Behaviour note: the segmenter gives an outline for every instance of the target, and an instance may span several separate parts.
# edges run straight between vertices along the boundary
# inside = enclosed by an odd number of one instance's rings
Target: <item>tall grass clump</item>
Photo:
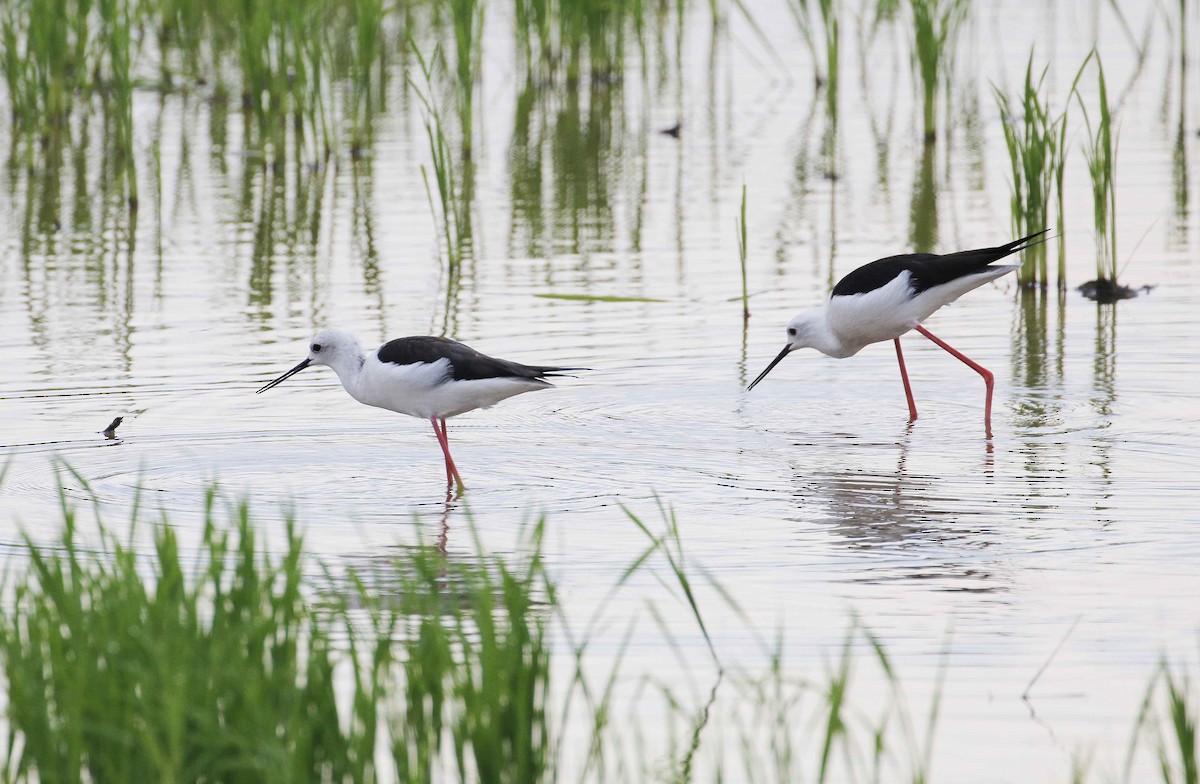
[[[939,719],[947,656],[943,654],[927,710],[923,716],[912,709],[904,691],[901,677],[883,643],[857,620],[853,621],[835,655],[826,663],[820,677],[799,680],[783,671],[784,645],[781,633],[768,651],[769,666],[763,674],[736,673],[733,681],[740,697],[726,726],[736,726],[738,758],[733,765],[720,764],[720,769],[736,769],[730,780],[750,782],[904,781],[917,783],[930,781],[934,741]],[[864,710],[864,693],[870,707]]]
[[[373,777],[376,727],[374,703],[382,672],[370,663],[388,660],[388,635],[377,635],[367,644],[375,650],[362,658],[338,654],[336,641],[356,634],[335,615],[316,612],[303,594],[304,562],[302,539],[289,524],[283,552],[276,557],[263,553],[244,506],[238,508],[232,532],[219,529],[209,493],[202,539],[195,562],[185,559],[174,531],[166,523],[154,529],[152,552],[141,558],[132,544],[101,528],[98,549],[83,544],[74,512],[64,505],[65,524],[60,540],[49,546],[26,539],[27,571],[16,577],[13,599],[0,618],[0,659],[8,689],[6,712],[9,728],[6,775],[21,781],[364,781]],[[349,703],[339,710],[334,668],[351,673]]]
[[[235,85],[254,134],[249,141],[279,160],[290,146],[308,150],[313,157],[329,157],[337,145],[347,141],[352,156],[359,156],[372,140],[372,120],[383,108],[389,50],[388,42],[396,7],[381,0],[290,0],[278,3],[213,1],[205,12],[188,14],[205,18],[207,34],[196,44],[184,33],[175,36],[184,52],[207,49],[218,84],[216,96],[224,95],[226,83]],[[206,81],[214,77],[200,72],[192,77]],[[183,62],[203,62],[201,57],[190,55]],[[233,77],[226,79],[225,68],[233,70]]]
[[[469,161],[463,161],[463,167],[459,166],[444,128],[444,116],[439,106],[437,73],[445,72],[445,64],[439,47],[427,60],[413,44],[413,48],[424,83],[409,79],[425,111],[424,123],[429,147],[436,196],[430,185],[429,171],[422,164],[421,171],[435,224],[440,225],[448,268],[453,278],[460,268],[464,256],[470,249],[471,233],[471,193]]]
[[[237,48],[241,79],[242,106],[254,119],[258,134],[256,142],[276,160],[282,159],[287,149],[289,132],[295,132],[299,142],[308,144],[318,157],[331,154],[333,128],[329,122],[326,101],[331,102],[324,54],[331,49],[331,41],[325,37],[335,25],[320,0],[296,0],[276,6],[270,3],[238,3]]]
[[[402,699],[393,703],[398,712],[389,723],[392,729],[392,754],[400,781],[439,781],[439,765],[452,758],[455,780],[519,784],[554,780],[554,745],[557,727],[548,710],[552,651],[547,630],[555,595],[541,558],[544,521],[537,523],[524,547],[528,554],[511,565],[498,558],[486,558],[481,562],[448,560],[434,548],[419,548],[409,553],[395,593],[406,620],[401,624]],[[482,553],[482,545],[475,540],[476,552]]]
[[[208,492],[203,528],[191,556],[165,520],[153,529],[152,544],[139,552],[135,509],[127,540],[118,539],[102,522],[84,534],[73,509],[63,500],[64,530],[53,545],[24,540],[25,568],[8,574],[5,612],[0,614],[0,665],[7,688],[4,781],[317,781],[367,784],[382,778],[377,764],[386,758],[400,782],[450,781],[528,784],[565,780],[561,767],[567,722],[581,720],[591,728],[574,752],[592,781],[605,779],[593,760],[607,750],[608,717],[628,632],[606,683],[590,683],[582,663],[597,629],[595,618],[579,638],[569,628],[542,557],[545,521],[539,521],[517,549],[523,556],[488,556],[473,527],[468,556],[448,556],[442,546],[418,546],[313,584],[313,571],[301,537],[289,521],[281,552],[264,551],[244,504],[235,508],[231,528],[216,522],[216,494]],[[673,516],[667,532],[657,535],[631,513],[630,518],[652,540],[609,592],[609,597],[657,554],[663,555],[712,652]],[[569,641],[567,680],[551,710],[552,641],[560,632]]]
[[[1067,126],[1067,115],[1065,111],[1055,118],[1043,93],[1048,65],[1034,81],[1031,54],[1027,66],[1022,92],[1016,106],[1007,94],[993,86],[995,98],[1002,118],[1005,141],[1011,164],[1011,187],[1010,214],[1014,236],[1027,236],[1043,230],[1050,225],[1049,209],[1052,198],[1056,199],[1057,226],[1060,239],[1063,231],[1063,175],[1066,157],[1065,137]],[[1019,284],[1025,287],[1047,287],[1049,282],[1047,255],[1047,243],[1039,243],[1022,251],[1022,265],[1018,273]],[[1058,284],[1060,289],[1065,287],[1065,261],[1060,246]]]
[[[660,506],[666,529],[657,532],[630,510],[625,515],[649,540],[616,578],[581,631],[575,628],[544,558],[545,519],[529,527],[512,556],[489,555],[470,523],[466,546],[416,545],[344,570],[328,563],[321,578],[290,520],[272,549],[265,548],[243,504],[231,508],[231,521],[217,520],[217,496],[210,490],[194,545],[183,544],[165,519],[140,537],[136,511],[124,539],[102,524],[84,526],[64,499],[62,534],[46,545],[26,537],[7,572],[0,624],[0,671],[6,688],[1,780],[17,782],[264,782],[529,784],[617,781],[930,781],[948,656],[944,647],[924,710],[911,709],[900,673],[883,643],[855,618],[820,672],[802,678],[786,674],[782,632],[771,647],[749,626],[711,636],[706,603],[716,595],[747,625],[747,615],[708,573],[687,560],[676,515]],[[1200,697],[1186,670],[1164,661],[1146,690],[1130,744],[1125,781],[1151,767],[1165,784],[1200,784],[1197,750]],[[636,618],[612,599],[642,572],[683,607],[692,640],[674,637],[650,598],[647,610],[664,636],[634,640]],[[717,652],[721,641],[744,649],[747,630],[767,664],[744,669]],[[662,653],[675,654],[680,672],[707,678],[703,696],[675,690]],[[627,652],[646,644],[656,659],[636,678],[621,672]],[[609,674],[595,681],[590,656],[603,638]],[[708,666],[688,661],[687,650],[702,651]],[[651,715],[653,726],[640,727],[638,715]],[[625,631],[610,629],[617,612]],[[714,769],[694,770],[705,759]]]
[[[641,5],[638,1],[619,0],[612,2],[605,0],[562,0],[556,5],[559,22],[559,42],[567,85],[578,85],[587,73],[593,81],[606,81],[617,76],[623,71],[624,51],[624,38],[630,10]]]
[[[356,34],[355,45],[351,54],[349,68],[352,133],[350,141],[352,155],[359,156],[373,142],[373,118],[385,108],[387,76],[387,50],[384,0],[359,0],[353,5],[351,25]]]
[[[103,93],[106,110],[104,114],[109,132],[105,134],[109,145],[108,155],[130,209],[136,209],[138,205],[136,172],[134,168],[133,96],[131,55],[133,47],[132,29],[134,22],[129,4],[123,0],[98,0],[101,46],[106,53],[108,89]]]
[[[453,82],[461,136],[461,142],[464,160],[472,159],[474,124],[474,102],[475,88],[479,75],[482,57],[482,36],[484,17],[483,0],[450,0],[449,4],[453,25],[455,44],[455,78]]]
[[[923,123],[925,140],[931,141],[937,138],[938,99],[944,92],[948,97],[956,37],[969,8],[969,0],[909,0],[913,27],[913,66],[921,84],[923,103]]]
[[[204,89],[216,103],[238,94],[247,122],[247,143],[279,159],[288,148],[306,149],[317,156],[330,155],[348,126],[352,152],[370,140],[370,120],[381,109],[392,15],[396,6],[381,0],[277,0],[273,2],[243,2],[239,0],[14,0],[0,4],[0,66],[12,103],[14,123],[22,132],[63,126],[72,115],[89,111],[97,94],[120,150],[127,150],[132,85],[156,68],[160,90]]]
[[[77,115],[99,114],[103,124],[105,176],[116,181],[131,210],[137,206],[137,185],[134,167],[133,100],[133,57],[137,46],[134,31],[140,23],[141,7],[130,0],[13,0],[0,5],[0,65],[10,105],[13,155],[24,153],[28,167],[34,168],[33,158],[41,158],[37,165],[44,167],[53,156],[48,152],[66,143],[77,130],[70,122]]]
[[[1084,101],[1076,90],[1075,94],[1084,117],[1087,133],[1083,147],[1092,189],[1094,226],[1096,243],[1096,286],[1100,295],[1115,293],[1118,289],[1115,171],[1116,165],[1116,136],[1113,131],[1111,110],[1102,63],[1098,54],[1095,54],[1098,76],[1098,114],[1095,125]]]
[[[134,546],[136,524],[125,542],[100,525],[98,545],[85,546],[75,512],[64,503],[64,530],[55,545],[23,544],[28,562],[0,619],[0,663],[8,690],[5,781],[141,781],[370,782],[378,780],[378,755],[389,754],[401,781],[456,780],[520,784],[553,780],[555,726],[548,713],[551,644],[546,630],[556,596],[541,559],[541,523],[526,544],[528,556],[512,564],[486,556],[476,538],[476,558],[453,562],[433,546],[406,550],[386,567],[384,582],[356,572],[324,583],[325,594],[313,594],[311,568],[301,537],[289,521],[282,553],[264,553],[244,504],[237,507],[231,529],[217,522],[210,490],[201,541],[194,557],[186,557],[173,529],[165,523],[154,528],[152,548],[141,555]]]
[[[1127,766],[1127,779],[1143,740],[1148,740],[1163,784],[1200,784],[1200,696],[1186,670],[1164,660],[1147,690],[1136,723]]]

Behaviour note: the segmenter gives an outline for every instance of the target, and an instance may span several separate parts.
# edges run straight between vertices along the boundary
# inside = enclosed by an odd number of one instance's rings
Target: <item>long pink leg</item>
[[[989,439],[992,435],[991,430],[990,419],[994,381],[994,376],[990,371],[972,360],[918,324],[915,329],[936,344],[980,374],[984,381],[986,389],[985,408],[985,424],[986,434]]]
[[[447,444],[444,440],[444,435],[440,428],[437,417],[431,417],[430,420],[439,444],[443,450],[444,456],[444,462],[446,473],[447,483],[448,487],[452,481],[452,473],[449,466],[449,453]]]
[[[453,481],[457,483],[459,491],[463,490],[465,486],[450,453],[445,419],[441,417],[439,426],[439,419],[435,417],[431,417],[431,422],[444,454],[448,485]]]
[[[449,452],[447,423],[445,418],[441,418],[441,428],[443,440],[449,465],[457,484],[457,487],[460,492],[465,489],[465,484]]]
[[[903,356],[899,338],[897,336],[894,341],[902,379],[907,399],[910,416],[910,422],[915,421],[918,417],[918,415]]]

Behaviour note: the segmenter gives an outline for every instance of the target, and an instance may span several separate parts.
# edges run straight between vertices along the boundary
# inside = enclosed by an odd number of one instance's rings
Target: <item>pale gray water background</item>
[[[533,115],[528,150],[513,149],[515,82],[510,40],[491,24],[484,56],[475,251],[451,305],[419,168],[428,154],[418,109],[398,78],[371,159],[271,176],[240,150],[237,113],[222,147],[209,135],[212,107],[201,98],[140,93],[136,102],[142,205],[135,225],[95,196],[95,164],[65,164],[60,195],[42,199],[43,184],[12,171],[0,193],[0,438],[10,470],[1,491],[0,542],[12,554],[23,531],[42,541],[58,533],[58,486],[82,501],[86,493],[53,471],[58,458],[87,478],[111,520],[122,520],[138,492],[185,534],[198,531],[204,488],[218,479],[228,498],[250,497],[259,525],[278,534],[282,510],[294,509],[313,551],[336,566],[385,558],[399,544],[445,538],[449,553],[469,554],[468,509],[488,546],[510,551],[527,521],[547,515],[552,567],[581,622],[646,543],[621,506],[660,529],[659,501],[675,510],[687,552],[736,598],[763,637],[783,628],[790,672],[819,673],[855,612],[889,646],[914,709],[923,716],[943,651],[950,652],[933,769],[936,781],[1066,781],[1073,753],[1090,752],[1098,770],[1119,771],[1145,685],[1162,653],[1196,663],[1200,622],[1200,361],[1199,85],[1195,54],[1181,90],[1176,45],[1159,18],[1149,56],[1120,110],[1119,229],[1126,284],[1158,284],[1147,296],[1105,307],[1070,292],[1047,299],[1045,344],[1029,348],[1019,331],[1020,298],[1007,277],[936,314],[928,327],[997,373],[992,442],[982,437],[982,384],[974,373],[918,336],[904,342],[921,417],[910,429],[892,347],[881,343],[844,362],[807,352],[790,357],[752,394],[744,387],[779,350],[788,317],[823,298],[830,282],[863,262],[911,248],[911,214],[921,152],[905,45],[893,30],[879,34],[864,78],[854,40],[845,41],[837,180],[822,176],[823,108],[787,9],[753,4],[782,62],[776,63],[736,13],[713,51],[706,10],[686,32],[683,80],[635,77],[599,93],[626,106],[606,119],[563,110],[561,90]],[[1031,44],[1052,55],[1058,104],[1096,34],[1114,95],[1134,74],[1135,52],[1104,7],[1032,3],[977,4],[960,50],[952,135],[934,153],[940,251],[1008,241],[1007,157],[988,81],[1016,89]],[[403,334],[446,334],[506,359],[593,368],[548,390],[450,421],[450,442],[470,492],[447,510],[440,453],[428,423],[357,405],[327,369],[311,370],[259,397],[253,390],[304,357],[307,336],[326,323],[355,330],[369,346]],[[697,669],[686,676],[648,619],[633,638],[623,669],[708,692],[703,644],[686,609],[641,576],[609,608],[614,641],[594,651],[603,672],[627,618],[653,597]],[[1067,184],[1070,285],[1094,278],[1090,188],[1075,146]],[[764,659],[745,623],[709,592],[703,606],[720,653],[752,669]],[[743,182],[749,187],[751,320],[743,335],[734,222]],[[1033,691],[1032,709],[1019,696],[1075,621],[1079,622]],[[587,302],[542,298],[544,294],[645,297],[655,302]],[[1137,34],[1156,8],[1122,3]],[[540,180],[541,199],[514,194],[513,180]],[[127,416],[116,443],[97,434],[114,415]],[[655,133],[682,118],[679,141]],[[857,700],[871,704],[869,674]]]

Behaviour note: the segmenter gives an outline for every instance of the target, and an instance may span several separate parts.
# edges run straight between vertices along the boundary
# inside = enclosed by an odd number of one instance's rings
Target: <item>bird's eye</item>
[[[315,353],[319,353],[322,349],[322,345],[315,343],[311,345],[311,350]]]
[[[797,333],[797,332],[796,328],[788,328],[786,333],[790,336],[795,337]]]

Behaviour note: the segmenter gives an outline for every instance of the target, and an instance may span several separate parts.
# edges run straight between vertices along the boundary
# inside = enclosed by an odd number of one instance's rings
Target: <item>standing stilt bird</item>
[[[890,340],[894,343],[909,409],[910,421],[916,420],[918,415],[902,353],[899,336],[914,329],[969,366],[983,377],[986,388],[984,416],[987,436],[991,437],[990,418],[994,375],[927,330],[921,323],[938,309],[977,287],[1018,269],[1019,265],[991,265],[1002,259],[1045,240],[1036,240],[1044,231],[995,247],[962,251],[945,255],[921,253],[892,256],[874,261],[852,271],[839,281],[824,305],[798,314],[788,323],[786,346],[748,388],[753,389],[786,356],[797,349],[810,347],[834,358],[850,357],[869,344]]]
[[[335,371],[347,392],[360,403],[430,420],[444,455],[447,483],[456,482],[460,492],[465,487],[449,450],[446,419],[479,408],[487,408],[508,397],[553,386],[546,378],[565,372],[585,369],[544,366],[529,366],[487,356],[463,344],[441,337],[418,336],[395,339],[366,354],[355,336],[340,329],[326,328],[316,333],[310,343],[308,356],[297,365],[257,391],[266,391],[311,365],[328,365]]]

